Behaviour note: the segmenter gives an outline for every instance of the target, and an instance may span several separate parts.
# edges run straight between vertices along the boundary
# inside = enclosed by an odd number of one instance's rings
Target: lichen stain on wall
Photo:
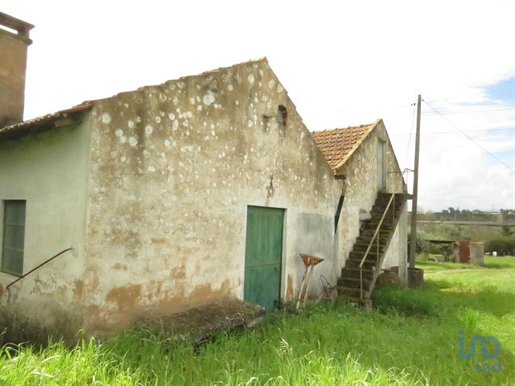
[[[77,299],[81,299],[83,295],[84,287],[84,282],[81,280],[75,280],[73,289],[72,289],[74,297]]]
[[[292,275],[289,274],[287,278],[287,282],[286,299],[287,301],[292,300],[294,295],[293,280],[293,279]]]
[[[142,285],[125,285],[127,286],[112,288],[108,293],[106,297],[106,301],[116,303],[117,311],[121,313],[129,311],[135,308],[135,307],[141,294]]]
[[[112,269],[116,270],[127,271],[128,269],[128,268],[127,264],[126,264],[117,263],[112,266]]]
[[[198,285],[193,288],[187,288],[192,292],[184,292],[184,297],[164,297],[150,307],[156,315],[167,315],[165,314],[184,311],[190,308],[204,305],[214,301],[220,300],[229,297],[236,297],[231,283],[229,280],[225,280],[219,288],[214,288],[210,283],[206,283]]]
[[[171,274],[170,275],[173,279],[178,280],[187,278],[186,277],[186,268],[183,264],[181,267],[176,267],[171,270]]]
[[[100,319],[112,326],[124,318],[162,309],[175,312],[224,296],[241,296],[247,205],[272,206],[333,216],[340,189],[332,179],[332,173],[283,88],[264,62],[247,64],[168,82],[159,86],[151,86],[96,102],[92,112],[89,197],[84,297],[86,305],[103,308]],[[279,104],[287,107],[289,124],[283,126],[274,119]],[[273,199],[268,199],[266,189],[273,173],[276,192]],[[292,297],[294,284],[292,279],[284,289]],[[288,244],[284,250],[287,260],[292,254],[293,246]],[[111,277],[104,279],[107,271]]]

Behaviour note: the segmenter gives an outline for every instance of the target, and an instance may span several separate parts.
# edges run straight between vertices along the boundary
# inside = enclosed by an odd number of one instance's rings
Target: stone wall
[[[337,274],[333,248],[334,226],[333,220],[339,196],[339,186],[284,89],[264,59],[144,88],[96,102],[92,114],[91,173],[87,230],[87,264],[84,279],[89,326],[94,331],[127,325],[143,315],[172,313],[227,297],[243,298],[246,214],[247,205],[285,208],[282,285],[281,294],[286,301],[296,296],[304,268],[298,252],[319,255],[327,260],[317,267],[317,273],[335,279]],[[269,193],[270,182],[274,189],[273,198]]]

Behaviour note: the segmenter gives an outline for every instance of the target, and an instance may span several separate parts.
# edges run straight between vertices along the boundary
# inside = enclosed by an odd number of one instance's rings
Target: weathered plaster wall
[[[471,264],[484,265],[484,243],[480,242],[470,242],[470,262]]]
[[[361,209],[368,212],[372,209],[378,193],[377,182],[377,143],[380,139],[386,143],[385,163],[386,167],[386,192],[404,192],[404,182],[387,133],[384,125],[381,120],[342,168],[342,173],[348,178],[345,180],[346,192],[338,229],[339,238],[338,243],[338,252],[340,268],[344,266],[347,259],[359,234],[360,225],[359,214]],[[390,253],[399,253],[397,238],[395,236],[390,249]]]
[[[70,251],[65,253],[12,286],[6,291],[6,286],[18,277],[0,272],[0,326],[8,327],[7,335],[15,339],[33,339],[35,331],[61,333],[75,336],[82,319],[81,302],[84,290],[81,279],[84,265],[84,242],[89,141],[88,121],[79,125],[67,127],[14,141],[0,143],[0,200],[26,199],[26,215],[24,269],[24,274],[59,252],[75,244],[77,248],[76,256]],[[0,228],[0,238],[4,234]]]
[[[323,258],[327,258],[334,255],[335,234],[334,233],[334,215],[322,216],[311,213],[300,213],[294,225],[295,228],[296,238],[294,245],[295,251],[293,261],[293,272],[297,272],[297,280],[299,272],[304,272],[305,267],[299,253],[306,253]],[[323,275],[333,286],[339,276],[337,269],[337,257],[332,261],[320,263],[314,268],[310,290],[310,296],[316,298],[324,295],[324,287],[325,281],[320,280],[320,275]],[[295,297],[299,294],[295,292]]]
[[[398,267],[398,272],[399,278],[403,284],[407,284],[407,260],[408,256],[407,247],[407,204],[405,204],[400,216],[399,221],[394,233],[388,250],[381,266],[382,269],[388,269],[392,267]]]
[[[86,306],[89,328],[94,331],[123,327],[144,315],[176,312],[223,297],[243,297],[246,213],[248,205],[285,208],[282,294],[287,300],[296,296],[303,270],[299,252],[322,255],[326,260],[316,271],[334,278],[337,272],[332,247],[333,218],[340,191],[330,169],[280,83],[264,59],[122,94],[95,103],[92,122],[91,178],[87,227],[87,263],[83,286],[87,295]],[[286,106],[288,116],[286,126],[277,122],[278,105]],[[272,174],[275,191],[273,198],[266,196]],[[310,233],[305,240],[298,230]]]
[[[31,43],[29,39],[12,33],[0,28],[0,127],[4,127],[12,124],[21,122],[23,118],[24,106],[25,85],[28,45]]]

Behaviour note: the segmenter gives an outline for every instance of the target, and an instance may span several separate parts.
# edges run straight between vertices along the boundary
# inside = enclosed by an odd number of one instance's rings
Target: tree
[[[514,232],[509,228],[511,227],[507,225],[503,225],[502,228],[501,232],[503,236],[509,236],[513,234]]]

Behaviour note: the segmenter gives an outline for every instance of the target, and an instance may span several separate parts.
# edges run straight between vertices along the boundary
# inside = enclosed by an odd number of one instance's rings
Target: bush
[[[499,235],[485,242],[484,247],[486,252],[497,252],[498,255],[515,255],[515,238],[512,236],[507,236]]]

